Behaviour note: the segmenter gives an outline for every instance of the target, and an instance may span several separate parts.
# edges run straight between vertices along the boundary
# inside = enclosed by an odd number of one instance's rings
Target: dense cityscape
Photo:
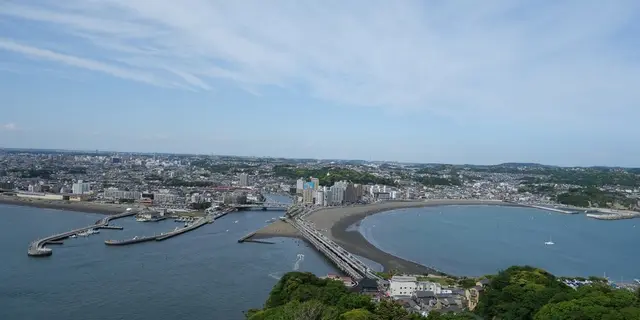
[[[562,205],[586,208],[607,208],[625,210],[638,209],[640,190],[640,170],[620,168],[566,168],[529,164],[506,164],[491,166],[386,163],[357,161],[251,158],[224,156],[107,153],[0,150],[0,188],[19,197],[34,199],[125,203],[152,202],[154,206],[187,209],[203,209],[217,202],[262,202],[261,195],[271,193],[297,195],[298,202],[308,205],[329,206],[391,200],[438,199],[473,199],[496,200],[545,205]]]

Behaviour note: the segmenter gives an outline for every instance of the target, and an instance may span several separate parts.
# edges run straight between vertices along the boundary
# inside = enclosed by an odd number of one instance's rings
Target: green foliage
[[[507,319],[532,319],[533,315],[557,294],[567,292],[572,289],[558,281],[554,276],[543,270],[527,266],[523,267],[517,267],[513,266],[497,274],[492,280],[489,286],[480,297],[480,302],[476,310],[477,313],[484,318],[489,319],[496,317]]]
[[[327,186],[331,186],[336,182],[344,180],[360,184],[377,184],[395,186],[395,182],[391,179],[378,177],[370,173],[357,171],[349,169],[337,167],[325,167],[317,169],[301,168],[285,165],[276,165],[273,169],[275,175],[292,179],[314,177],[319,179],[320,185]]]
[[[575,290],[563,284],[559,279],[543,270],[527,266],[515,266],[490,276],[491,282],[480,297],[480,303],[473,313],[469,312],[440,314],[436,310],[429,313],[427,320],[470,320],[483,319],[506,320],[633,320],[640,320],[640,290],[633,292],[626,290],[612,288],[603,282],[581,287]],[[349,292],[340,281],[320,279],[309,273],[292,272],[285,275],[274,287],[267,301],[264,309],[252,309],[245,314],[248,320],[415,320],[424,318],[415,313],[409,313],[399,304],[385,299],[376,305],[367,296]],[[475,283],[475,279],[462,278],[457,280],[462,284],[469,286]],[[602,279],[595,277],[590,277],[593,281]]]
[[[290,272],[283,276],[272,290],[263,310],[252,309],[246,313],[247,319],[254,320],[288,319],[295,320],[306,319],[341,320],[380,320],[413,319],[411,315],[399,305],[391,302],[387,302],[376,305],[372,302],[369,296],[359,294],[348,291],[342,282],[328,279],[320,279],[310,273]]]
[[[534,184],[524,183],[519,186],[518,191],[519,193],[528,192],[538,194],[549,194],[554,192],[555,190],[554,186],[550,185],[544,185]]]
[[[426,186],[458,186],[462,185],[462,183],[457,177],[453,176],[446,178],[434,176],[425,176],[421,178],[420,177],[419,182]]]
[[[625,290],[617,290],[605,285],[593,285],[591,286],[583,286],[572,292],[563,299],[543,306],[533,319],[538,320],[550,320],[554,319],[581,320],[618,319],[625,320],[640,319],[640,302],[637,295],[632,292]]]
[[[475,286],[477,281],[474,279],[470,278],[467,278],[459,280],[459,285],[464,288],[467,289],[471,288]]]
[[[237,171],[242,169],[252,168],[256,166],[245,163],[213,163],[213,161],[209,159],[198,159],[190,162],[191,166],[198,168],[201,168],[207,170],[212,173],[225,173]]]
[[[471,171],[482,172],[519,174],[528,174],[546,176],[546,178],[534,178],[533,181],[539,182],[543,181],[552,183],[578,185],[583,187],[592,186],[616,185],[634,187],[640,186],[640,169],[609,168],[605,167],[577,168],[568,168],[534,165],[522,165],[514,166],[504,165],[481,167],[471,167],[466,169]]]
[[[340,316],[340,320],[376,320],[376,318],[374,314],[367,310],[363,309],[354,309],[344,313]]]
[[[478,317],[472,313],[468,312],[458,313],[460,314],[447,313],[443,314],[436,311],[433,311],[428,314],[427,320],[473,320],[478,319]]]
[[[475,311],[480,316],[486,319],[520,319],[551,320],[560,319],[564,320],[627,319],[640,319],[640,292],[636,293],[626,290],[613,289],[597,277],[590,277],[596,284],[580,287],[576,291],[565,285],[552,275],[542,270],[530,267],[511,267],[493,277],[490,285],[480,297],[480,303]]]
[[[409,314],[401,305],[392,301],[381,301],[377,306],[376,310],[377,318],[379,320],[406,320],[417,319],[413,315]]]
[[[557,202],[580,207],[591,207],[589,206],[607,207],[611,204],[616,204],[616,203],[628,206],[636,202],[632,199],[628,199],[625,195],[613,192],[603,191],[595,187],[587,187],[585,188],[578,188],[572,189],[567,192],[557,195],[556,198]]]

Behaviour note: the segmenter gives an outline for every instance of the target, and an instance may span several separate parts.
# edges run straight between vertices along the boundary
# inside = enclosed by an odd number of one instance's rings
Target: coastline
[[[60,210],[69,211],[88,213],[104,214],[107,215],[116,214],[124,212],[130,205],[109,204],[86,202],[67,202],[55,200],[22,199],[11,196],[6,196],[0,195],[0,204],[18,206],[39,208]]]
[[[347,251],[378,263],[382,265],[385,271],[394,270],[402,273],[413,274],[444,274],[433,267],[427,266],[395,256],[376,247],[368,241],[364,237],[359,231],[347,231],[350,226],[359,222],[368,216],[388,211],[399,209],[454,205],[488,205],[522,207],[527,207],[518,204],[499,201],[485,200],[431,200],[427,201],[408,201],[386,202],[369,205],[338,208],[329,208],[315,211],[306,218]]]

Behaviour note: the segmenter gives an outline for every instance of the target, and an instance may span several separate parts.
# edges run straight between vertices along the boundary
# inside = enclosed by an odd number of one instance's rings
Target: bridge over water
[[[295,227],[302,235],[309,242],[334,263],[340,269],[355,280],[359,281],[366,277],[378,281],[383,280],[379,276],[366,265],[357,258],[316,229],[302,218],[287,218],[286,221]],[[300,216],[304,217],[306,212],[303,212]]]
[[[292,205],[288,203],[272,202],[260,202],[262,203],[240,204],[233,204],[229,206],[231,206],[238,209],[260,209],[265,210],[269,209],[276,210],[286,210]]]

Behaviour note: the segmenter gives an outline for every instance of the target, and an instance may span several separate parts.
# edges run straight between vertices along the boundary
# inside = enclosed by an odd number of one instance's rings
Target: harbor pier
[[[136,215],[136,211],[125,211],[125,212],[118,214],[106,216],[106,217],[99,220],[93,225],[88,226],[57,234],[44,238],[33,241],[28,248],[28,255],[35,257],[43,257],[52,255],[52,250],[46,247],[47,244],[59,244],[60,241],[73,235],[95,229],[108,228],[110,221],[125,217]]]

